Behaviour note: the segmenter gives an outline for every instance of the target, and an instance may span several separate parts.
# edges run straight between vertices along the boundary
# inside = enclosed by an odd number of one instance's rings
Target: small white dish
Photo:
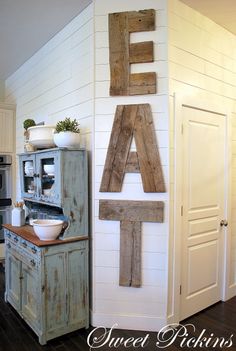
[[[54,175],[55,171],[55,165],[53,164],[48,165],[46,163],[43,167],[44,172],[48,174],[49,175]]]

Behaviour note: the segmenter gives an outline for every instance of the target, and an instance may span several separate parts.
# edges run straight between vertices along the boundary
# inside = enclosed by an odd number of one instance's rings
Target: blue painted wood
[[[22,198],[43,205],[51,205],[52,209],[47,208],[48,214],[55,213],[53,206],[61,209],[63,214],[67,219],[68,224],[67,228],[61,236],[62,240],[71,237],[88,235],[88,176],[87,153],[83,148],[78,150],[62,148],[56,148],[29,153],[19,154],[19,163],[21,183],[21,190]],[[24,170],[25,161],[32,160],[34,165],[34,178],[25,175]],[[54,164],[55,168],[55,177],[47,176],[43,171],[43,164]],[[34,194],[29,194],[26,188],[28,183],[33,180],[35,186],[35,190]],[[50,196],[44,195],[44,187],[50,187],[50,180],[52,184]]]
[[[36,247],[36,250],[32,250],[32,244],[26,240],[4,228],[6,247],[6,285],[5,300],[10,303],[29,325],[39,337],[39,342],[43,345],[49,340],[61,335],[68,333],[83,327],[88,327],[89,318],[88,311],[88,240],[84,240],[50,246]]]

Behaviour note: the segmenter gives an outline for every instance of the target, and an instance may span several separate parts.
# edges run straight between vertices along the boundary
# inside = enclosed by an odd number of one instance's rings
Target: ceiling
[[[236,0],[179,0],[201,13],[226,29],[236,35]]]
[[[15,71],[41,47],[84,9],[93,0],[0,0],[0,80],[4,80]]]
[[[84,9],[93,0],[0,0],[0,46],[1,50],[0,59],[0,80],[4,80],[17,70],[20,66],[45,44],[49,40]],[[230,31],[236,35],[236,0],[180,0],[195,9]]]

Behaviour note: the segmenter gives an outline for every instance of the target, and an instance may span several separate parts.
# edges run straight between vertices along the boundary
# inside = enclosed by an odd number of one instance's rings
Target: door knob
[[[224,226],[227,227],[228,225],[228,221],[226,220],[221,220],[220,225],[220,226]]]

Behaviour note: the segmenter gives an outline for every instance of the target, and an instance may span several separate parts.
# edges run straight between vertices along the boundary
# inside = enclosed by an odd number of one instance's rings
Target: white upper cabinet
[[[0,105],[0,153],[12,153],[16,150],[14,150],[15,146],[15,112],[13,108],[12,109],[4,108],[4,107]]]

